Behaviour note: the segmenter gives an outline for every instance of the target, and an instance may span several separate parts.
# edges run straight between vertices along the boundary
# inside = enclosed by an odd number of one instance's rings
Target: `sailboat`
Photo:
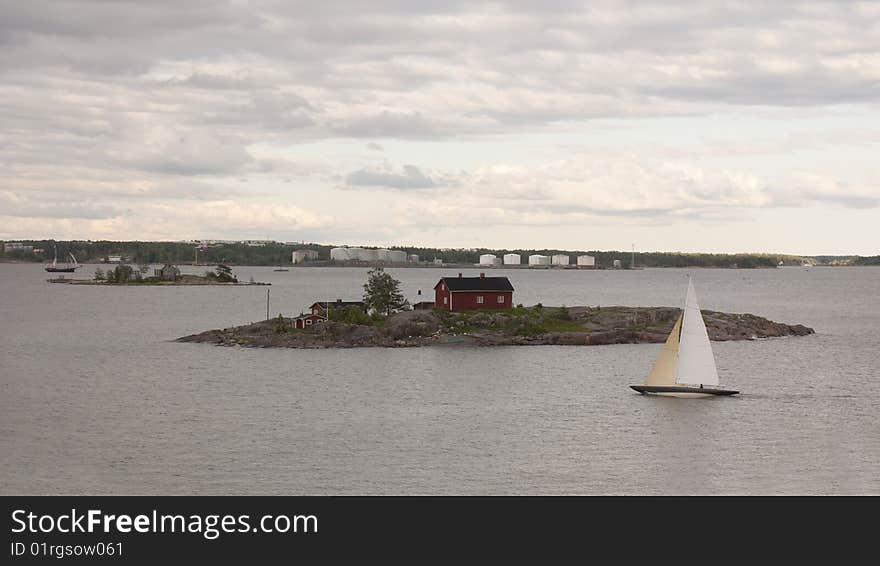
[[[652,394],[677,397],[702,397],[736,395],[738,391],[718,388],[719,381],[714,357],[692,280],[688,276],[688,288],[683,311],[679,316],[652,369],[643,385],[632,385],[631,388],[643,394]]]
[[[57,246],[55,246],[55,252],[53,261],[51,265],[45,267],[46,272],[61,273],[72,273],[81,266],[77,261],[74,255],[70,251],[68,254],[73,263],[72,264],[68,262],[65,266],[58,266],[57,250]]]

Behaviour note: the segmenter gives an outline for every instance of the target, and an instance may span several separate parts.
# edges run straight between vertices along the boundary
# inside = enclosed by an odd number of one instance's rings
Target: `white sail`
[[[688,287],[681,329],[676,378],[676,383],[690,385],[718,385],[719,383],[714,357],[693,284],[689,277]]]
[[[670,386],[675,385],[676,370],[679,347],[679,341],[680,329],[682,321],[682,315],[679,315],[651,371],[645,380],[645,385],[656,386]]]

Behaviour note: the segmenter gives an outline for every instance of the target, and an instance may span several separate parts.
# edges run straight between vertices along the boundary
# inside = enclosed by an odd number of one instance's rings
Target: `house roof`
[[[302,312],[299,316],[295,317],[294,316],[294,320],[300,320],[314,318],[322,319],[326,320],[327,318],[326,316],[319,314],[312,314],[310,313],[306,314],[302,314]]]
[[[436,288],[442,282],[446,284],[447,288],[451,291],[507,291],[511,292],[515,290],[507,277],[481,277],[442,277],[435,287]]]

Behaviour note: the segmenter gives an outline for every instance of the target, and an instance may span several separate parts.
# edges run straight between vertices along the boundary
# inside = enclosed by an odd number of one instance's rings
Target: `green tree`
[[[105,275],[102,269],[100,267],[95,269],[94,280],[99,281],[103,280],[105,279]]]
[[[392,277],[381,268],[376,268],[368,271],[368,279],[364,287],[364,303],[368,310],[372,310],[387,315],[407,308],[409,304],[400,291],[400,282]]]
[[[112,281],[116,283],[125,283],[131,280],[132,276],[133,270],[131,266],[126,264],[120,264],[112,271]],[[108,273],[108,280],[111,279],[109,272]]]

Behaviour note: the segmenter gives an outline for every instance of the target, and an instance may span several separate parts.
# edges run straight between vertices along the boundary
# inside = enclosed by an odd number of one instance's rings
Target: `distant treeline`
[[[122,256],[127,263],[140,264],[188,263],[211,264],[264,265],[291,264],[291,252],[305,246],[276,243],[259,246],[251,246],[244,244],[219,244],[208,246],[197,246],[193,243],[177,242],[60,241],[42,240],[17,240],[16,242],[43,250],[39,253],[22,250],[5,251],[1,256],[11,259],[30,261],[51,261],[54,256],[54,246],[57,246],[59,262],[67,261],[68,252],[72,252],[80,263],[98,263],[106,261],[112,256]],[[320,250],[322,257],[329,258],[329,246],[307,245],[307,248]]]
[[[3,251],[0,257],[13,260],[43,262],[52,260],[57,245],[59,261],[66,261],[68,252],[73,253],[80,263],[98,263],[106,261],[112,256],[122,256],[127,263],[138,264],[186,263],[248,265],[290,265],[292,251],[299,249],[310,249],[318,251],[316,262],[329,263],[331,246],[311,243],[250,245],[243,243],[222,243],[206,245],[182,242],[16,240],[16,242],[43,251],[36,253],[26,249]],[[490,253],[500,257],[508,253],[520,254],[523,264],[527,263],[529,255],[538,254],[550,256],[557,254],[569,255],[571,264],[575,264],[577,255],[592,255],[598,268],[611,268],[615,260],[620,260],[622,268],[630,268],[634,260],[635,267],[701,267],[748,268],[775,267],[781,262],[786,265],[800,265],[806,261],[813,263],[830,263],[835,260],[856,265],[880,265],[880,256],[867,257],[835,256],[812,257],[775,254],[709,254],[654,252],[639,252],[617,251],[539,249],[447,249],[411,246],[398,246],[391,248],[418,255],[421,261],[431,262],[437,258],[448,264],[477,264],[481,254]]]

